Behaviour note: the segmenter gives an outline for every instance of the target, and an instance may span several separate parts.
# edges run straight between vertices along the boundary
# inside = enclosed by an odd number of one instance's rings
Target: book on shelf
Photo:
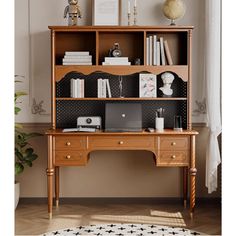
[[[79,62],[84,63],[91,63],[91,60],[89,59],[85,59],[77,58],[79,59],[69,58],[63,58],[62,62],[65,63],[71,63],[69,62],[73,63],[71,62],[81,63]]]
[[[150,65],[149,55],[150,49],[150,45],[149,47],[150,43],[150,39],[148,36],[146,39],[146,65]]]
[[[62,65],[92,65],[92,56],[88,54],[90,53],[88,52],[82,51],[74,52],[76,51],[71,51],[69,52],[65,52],[65,54],[62,60]]]
[[[67,51],[66,50],[65,55],[74,55],[75,56],[76,55],[81,56],[85,56],[89,55],[89,51]]]
[[[111,62],[113,63],[109,62],[102,62],[102,65],[131,65],[131,62]]]
[[[63,62],[63,65],[92,65],[92,62]]]
[[[128,57],[105,57],[104,60],[104,62],[102,62],[102,65],[130,65],[132,64],[128,61]]]
[[[73,98],[84,98],[84,79],[76,79],[72,78],[70,81],[70,96]]]
[[[152,50],[153,48],[152,53],[152,57],[153,65],[157,65],[157,43],[156,45],[157,39],[157,35],[153,35],[153,40],[152,45],[153,43]]]
[[[156,51],[157,49],[156,58],[157,58],[156,61],[157,59],[157,64],[159,67],[160,63],[160,43],[158,40],[156,43]]]
[[[161,65],[166,65],[165,54],[164,48],[164,44],[163,37],[160,37],[160,47],[161,61]]]
[[[97,81],[97,97],[100,98],[105,98],[106,96],[106,80],[101,78],[100,77]]]
[[[152,54],[153,48],[153,36],[151,36],[153,35],[149,36],[149,65],[153,65],[153,58]]]
[[[106,85],[109,99],[110,98],[112,97],[111,93],[110,82],[109,84],[109,79],[106,79]]]
[[[64,59],[92,59],[92,55],[64,55]]]
[[[156,75],[154,74],[141,74],[143,73],[139,74],[139,97],[147,97],[152,98],[157,96],[157,88]]]
[[[173,62],[172,57],[170,52],[169,47],[167,40],[164,40],[164,47],[167,61],[168,65],[173,65]]]
[[[100,98],[106,98],[108,94],[109,99],[110,98],[112,97],[111,93],[111,89],[110,86],[109,79],[105,79],[99,78],[97,81],[97,97]]]

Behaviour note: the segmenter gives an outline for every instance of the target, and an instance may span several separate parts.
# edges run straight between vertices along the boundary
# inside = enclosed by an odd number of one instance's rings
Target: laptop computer
[[[106,103],[105,112],[105,132],[138,132],[142,131],[142,108],[141,104],[131,103]]]

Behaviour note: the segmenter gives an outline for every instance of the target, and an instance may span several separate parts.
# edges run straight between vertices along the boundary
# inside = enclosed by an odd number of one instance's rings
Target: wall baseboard
[[[100,197],[96,198],[73,198],[70,197],[66,198],[60,198],[60,203],[63,204],[116,204],[182,204],[182,198],[176,197],[171,197],[163,198],[165,197],[149,198],[121,198],[115,198],[117,197],[111,198],[106,198]],[[34,197],[36,198],[20,198],[19,204],[47,204],[47,198],[43,197],[43,198]],[[196,198],[196,204],[217,204],[221,205],[221,198]]]

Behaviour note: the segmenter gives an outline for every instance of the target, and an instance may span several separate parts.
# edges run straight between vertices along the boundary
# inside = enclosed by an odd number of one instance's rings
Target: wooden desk
[[[195,136],[199,133],[192,130],[185,130],[182,132],[178,132],[171,130],[166,130],[163,132],[158,132],[150,133],[145,131],[140,132],[109,133],[100,131],[95,133],[81,133],[75,132],[67,133],[63,133],[62,130],[57,129],[47,131],[46,133],[48,137],[48,167],[46,171],[47,173],[48,185],[48,208],[49,218],[52,218],[53,194],[53,177],[55,172],[55,198],[56,206],[59,206],[59,166],[86,166],[89,159],[89,153],[96,150],[144,150],[151,151],[155,159],[156,167],[183,167],[183,195],[184,205],[186,208],[188,192],[188,171],[190,175],[190,216],[193,217],[193,215],[195,204],[195,180],[197,170],[195,166]]]

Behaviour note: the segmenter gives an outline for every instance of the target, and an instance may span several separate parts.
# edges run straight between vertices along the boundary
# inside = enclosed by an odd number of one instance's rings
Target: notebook
[[[142,131],[142,108],[141,104],[133,103],[106,103],[105,112],[105,132],[138,132]]]

